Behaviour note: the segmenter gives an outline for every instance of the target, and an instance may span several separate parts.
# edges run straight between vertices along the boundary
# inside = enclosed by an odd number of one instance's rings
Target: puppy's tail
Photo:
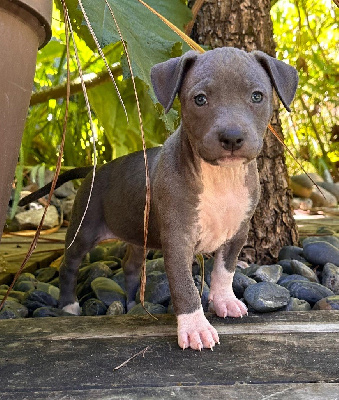
[[[62,174],[60,174],[56,183],[55,189],[59,187],[63,184],[71,180],[84,178],[89,174],[87,173],[91,172],[94,166],[89,166],[87,167],[83,167],[75,168],[71,170],[67,171]],[[19,201],[18,205],[21,207],[41,198],[49,193],[52,185],[52,181],[38,190],[25,197]]]

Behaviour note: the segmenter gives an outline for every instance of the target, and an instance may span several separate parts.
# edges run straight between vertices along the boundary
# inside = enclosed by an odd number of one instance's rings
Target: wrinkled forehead
[[[192,88],[199,84],[216,87],[259,87],[271,90],[271,83],[267,74],[263,68],[258,62],[253,55],[237,49],[231,48],[220,48],[198,55],[197,59],[190,68],[185,79],[188,86]]]

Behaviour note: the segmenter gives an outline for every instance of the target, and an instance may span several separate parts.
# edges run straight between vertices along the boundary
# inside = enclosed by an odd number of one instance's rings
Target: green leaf
[[[67,0],[66,3],[68,11],[69,16],[72,24],[73,31],[86,42],[87,46],[93,50],[97,49],[95,43],[87,27],[83,23],[83,15],[78,5],[78,0]],[[60,0],[55,0],[55,4],[57,9],[59,10],[63,21],[63,8]]]
[[[131,80],[117,81],[119,89],[124,99],[126,105],[129,118],[129,123],[127,124],[125,116],[122,110],[111,82],[90,89],[88,93],[91,105],[96,115],[113,150],[113,158],[119,157],[128,153],[142,149],[142,145],[140,128],[134,91]],[[136,81],[137,89],[141,110],[147,148],[159,145],[163,143],[167,136],[165,124],[159,119],[159,115],[148,94],[147,86],[137,78]]]
[[[127,44],[130,57],[132,61],[133,73],[151,87],[150,74],[150,70],[153,65],[166,60],[171,57],[181,55],[181,49],[174,45],[182,40],[157,17],[136,0],[108,0],[120,28],[123,37]],[[101,46],[104,47],[120,40],[118,32],[110,11],[104,1],[90,0],[82,0],[86,12],[95,33]],[[181,28],[191,19],[191,13],[182,0],[148,0],[147,3],[168,18],[177,26]],[[70,16],[74,12],[75,8],[73,5],[70,9]],[[67,3],[74,4],[74,0]],[[82,31],[78,33],[81,37]]]
[[[45,61],[49,62],[55,58],[60,56],[65,48],[65,44],[63,44],[58,41],[54,38],[52,38],[50,42],[41,50],[39,50],[37,57],[37,63],[45,62]]]

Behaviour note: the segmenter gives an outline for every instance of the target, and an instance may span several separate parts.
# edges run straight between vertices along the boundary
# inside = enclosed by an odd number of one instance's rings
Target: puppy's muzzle
[[[243,145],[245,141],[245,136],[243,132],[239,129],[228,129],[221,132],[219,132],[219,140],[221,144],[222,147],[226,150],[233,152],[240,149]]]

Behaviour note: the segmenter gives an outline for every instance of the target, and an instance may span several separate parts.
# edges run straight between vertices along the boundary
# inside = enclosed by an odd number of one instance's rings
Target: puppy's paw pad
[[[65,311],[71,314],[78,315],[80,315],[81,311],[81,309],[78,302],[74,302],[76,303],[69,304],[62,308]]]
[[[200,351],[204,348],[213,349],[216,343],[219,343],[219,339],[218,334],[214,327],[209,323],[204,315],[203,310],[199,308],[199,310],[193,313],[189,314],[182,314],[178,316],[178,343],[180,347],[184,349],[190,347],[195,350],[199,350]]]

